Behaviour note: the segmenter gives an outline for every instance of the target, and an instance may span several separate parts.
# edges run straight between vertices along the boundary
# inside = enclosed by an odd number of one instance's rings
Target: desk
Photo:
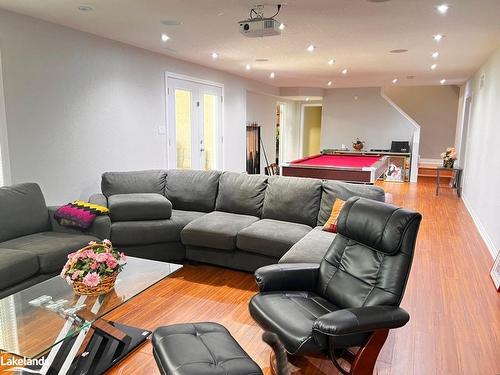
[[[439,188],[448,188],[455,189],[457,193],[458,197],[461,197],[462,186],[461,185],[461,180],[463,169],[461,168],[455,168],[436,167],[436,196],[439,195]],[[442,185],[440,182],[440,172],[443,171],[449,171],[449,170],[453,171],[453,174],[449,184],[447,185]]]

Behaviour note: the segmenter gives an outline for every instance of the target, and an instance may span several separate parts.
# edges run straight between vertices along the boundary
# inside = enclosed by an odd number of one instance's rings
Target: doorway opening
[[[167,118],[168,140],[168,168],[209,170],[222,169],[222,120],[223,86],[218,84],[201,81],[188,77],[174,76],[167,73]]]
[[[322,104],[302,104],[301,139],[301,157],[319,154],[320,152],[320,147],[322,112]]]
[[[465,107],[464,111],[463,122],[461,142],[459,153],[459,159],[460,167],[465,168],[465,158],[467,146],[468,133],[469,123],[471,115],[472,96],[468,96],[465,101]]]
[[[278,102],[276,108],[276,129],[275,133],[276,159],[276,165],[279,166],[284,160],[284,152],[285,142],[284,138],[285,112],[285,103]]]

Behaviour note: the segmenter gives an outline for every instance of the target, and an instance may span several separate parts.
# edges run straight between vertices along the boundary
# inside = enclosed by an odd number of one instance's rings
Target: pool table
[[[282,175],[286,176],[318,178],[328,180],[339,180],[349,182],[372,184],[380,177],[384,174],[388,167],[388,157],[379,155],[350,154],[346,155],[340,154],[336,155],[318,154],[286,163],[282,165]]]

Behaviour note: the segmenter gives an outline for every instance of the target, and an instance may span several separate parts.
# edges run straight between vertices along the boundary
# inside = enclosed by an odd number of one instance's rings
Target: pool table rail
[[[288,163],[282,164],[282,175],[284,176],[316,178],[326,180],[338,180],[346,182],[372,184],[386,172],[389,162],[388,156],[381,156],[380,160],[369,167],[328,166],[303,163],[308,160],[316,158],[322,155],[313,155]]]

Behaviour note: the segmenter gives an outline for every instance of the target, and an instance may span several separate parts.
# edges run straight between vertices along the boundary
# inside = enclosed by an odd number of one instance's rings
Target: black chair
[[[250,301],[250,314],[263,329],[276,333],[290,355],[322,353],[327,354],[342,374],[372,374],[376,360],[390,329],[404,326],[409,320],[409,314],[399,307],[410,271],[418,231],[421,220],[421,214],[387,204],[357,197],[347,200],[338,218],[337,227],[338,233],[320,265],[316,264],[278,264],[260,268],[255,273],[260,292]],[[351,365],[347,371],[338,361],[341,357]],[[351,352],[353,347],[360,347],[356,353]]]

